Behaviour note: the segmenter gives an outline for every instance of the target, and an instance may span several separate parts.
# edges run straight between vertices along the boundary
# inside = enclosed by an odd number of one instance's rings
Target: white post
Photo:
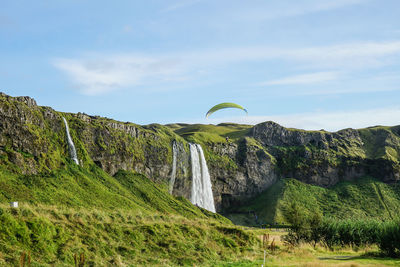
[[[263,265],[261,266],[265,266],[266,256],[266,250],[264,250],[264,258]]]

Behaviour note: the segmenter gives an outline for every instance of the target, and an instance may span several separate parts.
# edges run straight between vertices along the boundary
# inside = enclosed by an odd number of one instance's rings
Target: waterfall
[[[77,156],[76,150],[74,144],[70,135],[69,130],[68,124],[65,118],[63,116],[63,120],[65,125],[67,138],[69,149],[71,159],[78,165],[79,165],[79,162]]]
[[[174,141],[172,146],[173,154],[172,170],[169,187],[169,193],[172,194],[175,181],[176,175],[177,157],[177,145],[175,141]]]
[[[209,172],[202,148],[199,144],[189,144],[190,148],[191,161],[192,169],[192,180],[191,201],[192,203],[208,210],[212,212],[215,212],[214,200],[213,195]]]

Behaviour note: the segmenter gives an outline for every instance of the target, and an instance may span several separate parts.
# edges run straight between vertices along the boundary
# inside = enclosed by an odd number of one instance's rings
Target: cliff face
[[[76,147],[80,163],[84,167],[94,163],[113,176],[120,169],[140,172],[157,181],[163,180],[169,175],[172,158],[170,143],[174,140],[180,138],[169,129],[160,125],[151,125],[143,127],[130,123],[124,123],[96,116],[90,116],[81,113],[73,114],[57,112],[50,108],[37,106],[35,101],[27,97],[17,98],[1,95],[0,100],[0,142],[3,164],[10,163],[19,167],[24,174],[45,172],[60,167],[65,164],[69,157],[67,148],[65,128],[61,117],[67,118],[71,135]]]
[[[70,163],[62,116],[67,119],[82,169],[95,164],[113,176],[120,169],[141,173],[153,180],[167,186],[172,172],[172,143],[177,141],[177,174],[172,194],[190,198],[191,180],[191,169],[188,142],[200,143],[203,148],[211,175],[216,206],[219,211],[238,205],[268,188],[280,178],[292,177],[307,183],[323,186],[331,186],[342,180],[352,180],[365,175],[373,176],[386,182],[393,182],[400,178],[399,164],[400,138],[400,127],[377,127],[358,130],[347,129],[334,133],[322,131],[305,131],[285,128],[273,122],[266,122],[255,126],[226,124],[216,126],[210,125],[193,125],[177,124],[164,126],[155,124],[142,126],[131,123],[124,123],[101,117],[57,112],[50,108],[38,106],[34,100],[28,97],[12,97],[2,94],[0,98],[0,166],[21,174],[39,174],[49,172]]]
[[[272,122],[267,122],[252,127],[250,135],[258,141],[274,155],[278,161],[277,165],[283,177],[293,177],[301,181],[322,186],[331,186],[342,180],[350,180],[367,175],[373,176],[387,182],[394,182],[400,178],[399,171],[399,127],[374,127],[358,130],[346,129],[333,133],[322,131],[306,131],[287,129]]]

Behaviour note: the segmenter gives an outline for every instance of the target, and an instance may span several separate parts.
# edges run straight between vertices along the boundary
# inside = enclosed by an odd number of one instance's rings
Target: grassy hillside
[[[225,123],[220,124],[216,125],[207,124],[209,125],[199,124],[188,125],[184,124],[173,124],[167,125],[177,134],[181,136],[190,142],[195,143],[203,144],[218,143],[226,143],[226,136],[232,141],[236,141],[243,137],[248,133],[252,126],[250,125],[233,124]]]
[[[330,188],[325,188],[304,183],[294,179],[282,179],[262,193],[248,202],[248,203],[231,213],[228,217],[237,223],[247,225],[254,225],[266,223],[286,223],[282,213],[292,202],[296,202],[299,206],[305,209],[310,215],[316,211],[321,211],[324,216],[340,219],[360,219],[371,218],[383,220],[388,220],[396,218],[400,212],[400,184],[387,184],[372,178],[366,177],[353,182],[341,182]],[[254,213],[258,216],[257,224]]]
[[[71,266],[74,261],[74,256],[83,253],[88,266],[133,264],[138,265],[189,265],[200,263],[207,264],[227,259],[232,260],[240,259],[240,255],[249,254],[259,245],[254,235],[246,232],[235,226],[228,220],[221,216],[196,207],[183,198],[176,198],[170,195],[163,189],[142,175],[120,170],[113,178],[94,165],[86,169],[71,163],[56,171],[52,171],[47,175],[20,175],[0,168],[0,261],[0,265],[15,265],[19,262],[20,256],[23,252],[31,253],[32,266],[46,266],[51,263],[57,266]],[[11,210],[6,203],[10,201],[19,201],[20,208]]]

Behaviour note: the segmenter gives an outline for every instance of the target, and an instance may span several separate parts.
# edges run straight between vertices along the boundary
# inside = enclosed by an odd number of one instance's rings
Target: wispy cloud
[[[396,54],[400,54],[400,41],[391,41],[387,42],[369,42],[353,43],[337,45],[308,47],[288,48],[280,48],[269,46],[259,46],[221,49],[217,52],[212,51],[196,53],[190,57],[198,61],[220,63],[227,63],[245,61],[262,61],[274,59],[283,60],[289,62],[302,62],[311,65],[322,67],[329,67],[364,68],[380,66],[391,62],[389,56]]]
[[[339,78],[339,73],[337,72],[315,72],[317,73],[312,73],[296,75],[283,78],[275,80],[268,81],[257,84],[261,86],[266,85],[293,85],[308,84],[312,84],[335,80]]]
[[[83,94],[92,95],[102,94],[113,91],[122,87],[133,86],[133,87],[145,84],[153,83],[165,80],[172,80],[175,76],[178,80],[180,72],[175,61],[164,58],[156,58],[127,55],[123,56],[117,55],[115,56],[76,59],[70,59],[62,58],[54,60],[53,64],[58,68],[66,73],[79,88]]]
[[[244,62],[265,62],[275,60],[296,65],[296,69],[305,69],[322,70],[311,73],[300,74],[266,82],[266,84],[307,84],[330,81],[337,79],[341,73],[380,67],[392,64],[397,64],[400,56],[400,41],[392,41],[390,42],[378,42],[356,43],[328,46],[297,48],[281,48],[261,46],[253,47],[226,48],[215,51],[197,51],[152,55],[127,53],[123,55],[103,55],[97,54],[96,56],[76,58],[60,58],[53,61],[54,66],[67,74],[83,93],[92,95],[109,92],[122,87],[130,87],[167,82],[179,81],[188,76],[195,79],[205,74],[211,75],[214,68],[224,69]],[[332,71],[322,71],[328,68]]]
[[[389,108],[362,110],[345,111],[333,112],[320,112],[284,115],[260,116],[247,116],[226,118],[206,120],[202,120],[201,123],[212,123],[217,124],[223,122],[230,122],[248,124],[252,124],[252,125],[267,121],[274,121],[286,127],[310,130],[317,130],[324,129],[330,131],[337,131],[346,128],[361,128],[378,125],[387,125],[389,126],[400,125],[400,107],[389,107]]]
[[[279,1],[274,1],[268,2],[263,6],[256,9],[251,9],[250,12],[243,11],[239,16],[246,19],[253,20],[264,20],[277,19],[303,15],[325,11],[328,11],[354,5],[363,4],[369,0],[333,0],[329,1],[311,0],[300,0],[296,1],[288,0],[281,0]]]
[[[184,1],[179,1],[167,7],[160,11],[164,13],[166,12],[170,12],[173,11],[190,6],[191,6],[198,3],[199,2],[203,0],[186,0]]]

